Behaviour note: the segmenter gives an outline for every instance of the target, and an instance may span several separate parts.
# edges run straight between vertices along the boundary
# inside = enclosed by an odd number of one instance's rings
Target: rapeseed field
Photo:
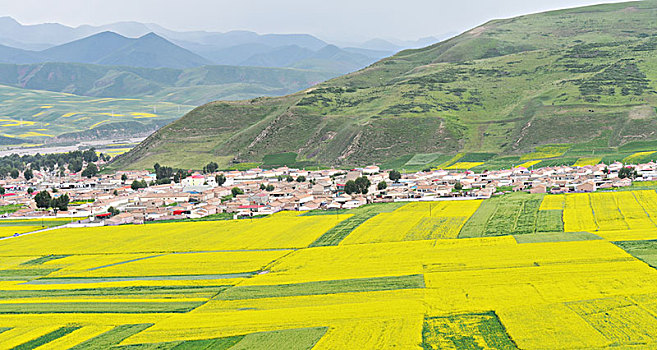
[[[656,256],[651,239],[657,239],[657,193],[651,190],[584,194],[504,196],[498,200],[426,202],[373,207],[334,215],[283,212],[263,219],[73,229],[65,228],[0,240],[0,348],[85,349],[157,348],[282,349],[554,349],[657,348],[657,271],[650,265]],[[331,233],[340,226],[339,236]]]

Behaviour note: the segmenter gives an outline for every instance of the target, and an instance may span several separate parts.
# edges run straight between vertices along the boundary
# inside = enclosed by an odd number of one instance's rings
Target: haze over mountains
[[[455,156],[469,154],[463,161],[477,162],[497,157],[504,166],[510,166],[538,146],[559,144],[581,155],[614,154],[620,147],[636,144],[657,146],[657,1],[652,0],[577,8],[491,21],[449,40],[420,49],[403,51],[357,72],[334,79],[307,90],[288,96],[230,103],[216,102],[201,107],[152,135],[143,143],[117,161],[117,165],[141,167],[164,161],[173,166],[197,167],[209,159],[225,162],[262,162],[266,159],[295,156],[300,163],[344,166],[365,165],[373,163],[403,165],[415,158],[436,159],[443,155]]]
[[[340,48],[307,34],[268,34],[262,35],[246,31],[233,31],[225,33],[203,32],[180,32],[172,31],[155,24],[146,24],[135,22],[123,22],[100,26],[81,26],[75,28],[57,24],[22,25],[10,17],[0,17],[0,62],[17,64],[51,62],[70,62],[109,65],[121,65],[154,68],[187,68],[205,65],[228,65],[306,69],[326,71],[341,74],[357,70],[405,48],[424,46],[427,42],[438,42],[439,38],[425,38],[415,42],[400,42],[396,44],[380,39],[373,39],[357,47]]]

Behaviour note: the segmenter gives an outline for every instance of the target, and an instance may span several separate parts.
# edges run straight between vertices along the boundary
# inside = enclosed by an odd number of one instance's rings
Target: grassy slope
[[[654,91],[657,72],[656,1],[645,1],[587,7],[492,21],[450,40],[422,49],[404,51],[358,72],[329,81],[315,88],[285,97],[228,104],[214,103],[200,107],[151,138],[116,164],[137,167],[157,161],[197,167],[211,160],[262,161],[265,155],[289,152],[297,153],[300,161],[312,160],[323,164],[344,165],[382,163],[413,154],[455,154],[459,152],[486,152],[509,155],[529,153],[538,145],[558,143],[581,145],[580,153],[617,151],[618,146],[634,141],[655,139],[657,96]],[[234,128],[212,126],[234,124],[237,119],[241,125]],[[191,152],[192,158],[170,155]],[[210,124],[211,128],[200,128],[201,121]],[[197,142],[205,139],[201,148]],[[175,133],[171,140],[162,141]]]

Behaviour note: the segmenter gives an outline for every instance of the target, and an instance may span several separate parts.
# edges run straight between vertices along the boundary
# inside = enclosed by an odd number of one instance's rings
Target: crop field
[[[52,230],[0,240],[0,348],[87,349],[159,348],[250,349],[516,349],[653,348],[657,346],[657,228],[651,218],[657,214],[657,191],[639,190],[620,192],[555,195],[508,195],[483,201],[455,201],[379,204],[346,211],[328,212],[282,213],[259,219]]]
[[[130,122],[151,123],[155,121],[172,121],[190,110],[193,106],[183,105],[153,99],[97,98],[45,91],[21,89],[0,85],[0,134],[7,137],[15,138],[29,142],[35,142],[63,134],[88,130],[107,124],[122,122]]]

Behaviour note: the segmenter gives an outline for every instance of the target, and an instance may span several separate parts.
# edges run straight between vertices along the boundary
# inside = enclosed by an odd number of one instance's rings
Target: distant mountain
[[[355,71],[403,49],[420,47],[439,41],[440,38],[426,38],[416,42],[375,39],[363,44],[351,44],[338,48],[344,52],[335,52],[328,57],[325,50],[336,51],[327,42],[307,34],[259,34],[248,31],[231,31],[223,33],[200,31],[181,32],[173,31],[158,25],[135,22],[120,22],[99,26],[83,25],[75,28],[57,24],[22,25],[10,17],[0,17],[0,45],[32,51],[47,49],[53,53],[50,60],[99,64],[135,65],[151,67],[172,67],[181,68],[203,64],[271,67],[301,67],[313,70],[329,70],[333,73],[343,74]],[[112,32],[127,38],[141,38],[153,33],[184,49],[197,55],[189,65],[183,65],[180,60],[162,60],[164,56],[185,57],[190,58],[189,53],[183,54],[178,49],[176,54],[169,53],[154,57],[155,51],[139,51],[121,50],[110,57],[107,49],[120,45],[125,39],[110,36],[107,32]],[[33,55],[14,54],[10,57],[21,57],[23,60],[1,59],[1,62],[22,63],[44,62],[44,58],[34,59]],[[82,53],[85,45],[96,48],[98,52]],[[80,59],[66,50],[71,50],[88,57]],[[98,46],[93,40],[107,40],[106,44]],[[143,61],[158,62],[157,64],[143,65]]]
[[[135,39],[128,38],[112,32],[103,32],[92,36],[48,49],[38,53],[42,62],[68,62],[153,68],[188,68],[211,64],[212,62],[172,43],[154,33],[150,33]]]
[[[157,69],[120,66],[109,66],[69,63],[40,63],[26,65],[0,64],[0,84],[28,89],[69,93],[84,96],[122,98],[137,98],[147,96],[154,96],[160,100],[192,105],[197,105],[216,100],[228,100],[245,99],[254,97],[283,95],[307,88],[335,76],[331,73],[307,70],[286,68],[282,69],[272,68],[225,66],[207,66],[185,69],[161,68]]]

